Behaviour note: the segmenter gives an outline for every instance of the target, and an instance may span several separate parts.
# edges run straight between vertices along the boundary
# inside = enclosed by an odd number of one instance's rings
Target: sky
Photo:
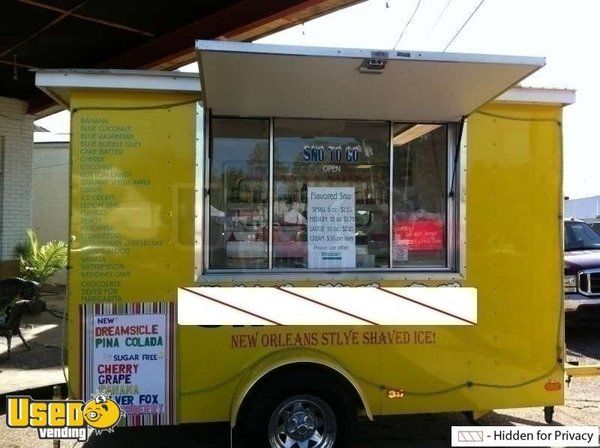
[[[595,105],[600,105],[600,65],[594,51],[594,42],[600,42],[600,0],[369,0],[363,3],[347,8],[266,37],[256,42],[275,44],[355,48],[442,51],[453,52],[537,56],[546,57],[546,66],[521,83],[527,86],[577,89],[576,103],[564,109],[564,194],[572,198],[600,195],[600,138],[596,140]],[[69,133],[68,112],[62,112],[35,122],[53,132],[64,135]],[[197,71],[197,67],[193,64],[182,69],[186,71]]]

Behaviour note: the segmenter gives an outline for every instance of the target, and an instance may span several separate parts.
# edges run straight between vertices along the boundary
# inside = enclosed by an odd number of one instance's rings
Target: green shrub
[[[35,281],[41,284],[45,284],[55,273],[66,266],[67,262],[67,243],[63,241],[51,241],[40,246],[37,236],[33,230],[27,229],[27,240],[16,245],[11,252],[12,257],[20,259],[20,268],[21,276],[26,279]]]

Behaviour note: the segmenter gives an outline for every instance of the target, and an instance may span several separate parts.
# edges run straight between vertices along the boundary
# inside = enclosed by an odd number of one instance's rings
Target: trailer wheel
[[[310,447],[329,448],[333,446],[337,433],[337,420],[330,406],[318,397],[310,395],[300,395],[286,398],[271,414],[268,425],[268,434],[271,447],[282,448],[291,448],[296,445]]]
[[[257,390],[252,397],[252,401],[246,404],[240,417],[239,427],[234,436],[235,446],[269,448],[343,448],[349,446],[356,428],[357,418],[355,407],[339,384],[317,375],[306,375],[302,378],[277,378]]]

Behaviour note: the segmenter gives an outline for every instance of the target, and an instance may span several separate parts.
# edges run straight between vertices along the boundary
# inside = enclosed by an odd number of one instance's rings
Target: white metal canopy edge
[[[381,58],[389,60],[441,62],[458,63],[479,63],[525,65],[541,67],[545,65],[545,57],[500,55],[471,53],[463,53],[392,50],[303,46],[293,46],[269,44],[213,40],[196,40],[196,48],[197,52],[215,52],[253,54],[259,55],[263,54],[276,55],[305,56],[349,58],[359,59],[372,58]]]
[[[576,92],[574,89],[558,88],[550,88],[515,86],[504,93],[494,100],[494,102],[505,103],[516,103],[541,104],[567,106],[575,103],[576,99]]]
[[[170,72],[151,70],[98,70],[76,69],[65,70],[57,69],[45,69],[36,72],[35,80],[36,86],[62,105],[68,107],[70,103],[70,98],[72,90],[115,90],[138,91],[150,91],[159,92],[163,91],[201,94],[200,80],[197,74],[193,73]]]
[[[217,41],[197,41],[196,46],[203,92],[204,105],[216,115],[332,119],[387,120],[421,123],[439,123],[457,121],[512,87],[544,65],[545,58],[470,54],[300,47]]]

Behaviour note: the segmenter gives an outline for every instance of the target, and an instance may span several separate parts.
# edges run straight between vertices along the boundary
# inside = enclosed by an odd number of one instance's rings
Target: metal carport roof
[[[74,68],[149,69],[170,70],[194,61],[194,39],[251,40],[355,3],[362,0],[231,0],[209,1],[176,0],[164,1],[129,0],[6,0],[1,3],[0,58],[0,96],[28,100],[30,112],[49,114],[48,107],[54,104],[52,100],[34,87],[34,74],[29,69]]]

